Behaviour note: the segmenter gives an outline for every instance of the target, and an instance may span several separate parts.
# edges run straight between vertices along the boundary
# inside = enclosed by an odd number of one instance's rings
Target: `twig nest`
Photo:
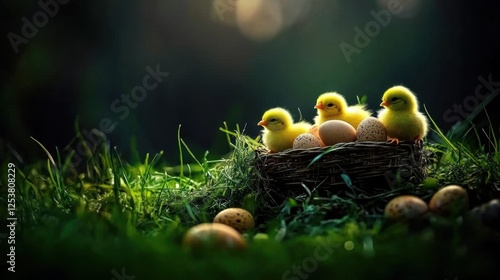
[[[467,209],[468,209],[469,203],[468,195],[465,189],[460,186],[456,185],[449,185],[441,189],[434,194],[429,203],[429,207],[432,212],[445,215],[461,213]]]
[[[185,234],[183,240],[184,245],[196,248],[200,248],[206,246],[214,246],[217,248],[230,249],[234,248],[239,249],[243,249],[247,247],[246,241],[240,233],[233,228],[224,224],[216,223],[203,223],[190,228]]]
[[[329,146],[334,145],[338,143],[348,142],[352,142],[356,141],[356,130],[353,126],[348,123],[344,121],[338,120],[330,120],[326,121],[319,126],[319,132],[320,138],[325,145]]]
[[[249,230],[254,227],[254,218],[249,212],[244,209],[238,208],[228,208],[218,213],[215,217],[213,221],[215,223],[219,223],[224,224],[233,228],[240,232],[244,232]]]
[[[360,142],[370,141],[379,142],[385,142],[387,139],[387,134],[385,126],[375,117],[369,117],[360,122],[356,130],[357,137],[357,141]]]
[[[293,143],[293,148],[296,149],[304,149],[316,147],[320,147],[322,146],[322,142],[319,138],[314,135],[310,133],[303,133],[296,137]]]
[[[423,200],[418,197],[409,195],[403,195],[394,198],[390,201],[388,203],[385,208],[385,214],[386,218],[396,221],[407,221],[418,217],[422,215],[428,211],[428,206]]]

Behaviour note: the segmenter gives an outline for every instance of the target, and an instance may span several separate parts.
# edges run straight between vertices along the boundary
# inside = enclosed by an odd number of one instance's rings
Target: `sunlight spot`
[[[344,244],[344,246],[345,250],[350,251],[354,249],[354,243],[351,241],[346,241]]]
[[[258,41],[268,40],[273,38],[281,31],[285,28],[290,26],[305,18],[310,10],[311,0],[237,0],[235,8],[237,25],[243,35],[251,39]]]
[[[238,26],[241,32],[250,39],[261,40],[267,40],[272,38],[283,28],[283,17],[278,0],[239,0],[236,9],[236,18]]]
[[[420,13],[422,4],[420,0],[396,0],[398,1],[392,0],[377,0],[378,4],[381,9],[389,9],[389,6],[394,6],[395,5],[402,8],[400,12],[396,14],[391,14],[395,17],[400,18],[411,18],[416,16]]]

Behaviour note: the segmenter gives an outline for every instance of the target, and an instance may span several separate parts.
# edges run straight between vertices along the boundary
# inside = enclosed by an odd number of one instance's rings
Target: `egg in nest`
[[[319,126],[319,136],[323,143],[327,146],[331,146],[337,144],[337,143],[352,142],[356,141],[356,130],[353,126],[348,123],[344,121],[338,120],[330,120],[323,123]]]
[[[315,124],[309,129],[309,133],[312,134],[317,137],[320,138],[319,133],[319,126]]]
[[[323,143],[322,142],[319,138],[314,135],[310,133],[303,133],[296,137],[296,138],[293,143],[293,149],[304,149],[316,147],[321,147]]]
[[[387,132],[385,127],[377,118],[373,117],[369,117],[360,122],[357,128],[356,135],[357,133],[357,141],[360,142],[370,141],[379,142],[385,142],[387,139]]]

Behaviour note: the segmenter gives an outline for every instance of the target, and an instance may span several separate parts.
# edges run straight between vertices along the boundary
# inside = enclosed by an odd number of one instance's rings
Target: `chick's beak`
[[[389,106],[390,104],[391,103],[387,101],[383,101],[380,105],[381,106]]]
[[[322,103],[317,103],[314,107],[314,108],[322,110],[324,109],[324,107]]]
[[[268,124],[265,120],[261,120],[260,123],[259,121],[257,125],[260,126],[267,126]]]

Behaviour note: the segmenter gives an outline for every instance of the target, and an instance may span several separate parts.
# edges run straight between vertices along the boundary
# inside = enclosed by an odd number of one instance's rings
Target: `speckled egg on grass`
[[[375,117],[369,117],[360,122],[357,128],[356,135],[357,133],[357,141],[360,142],[370,141],[379,142],[385,142],[387,139],[387,134],[385,126]]]
[[[244,232],[249,230],[254,227],[254,218],[249,212],[244,209],[238,208],[228,208],[218,213],[215,217],[213,221],[215,223],[219,223],[227,225],[235,229],[240,232]]]
[[[458,214],[468,209],[469,204],[469,200],[468,195],[465,189],[460,186],[456,185],[450,185],[444,187],[435,193],[431,199],[429,203],[429,207],[432,212],[445,215],[452,214]]]
[[[314,135],[310,133],[303,133],[296,137],[293,143],[293,149],[304,149],[316,147],[321,147],[323,143],[322,142],[319,138]]]
[[[227,225],[219,223],[204,223],[191,227],[185,234],[182,241],[185,246],[196,248],[210,247],[211,246],[216,248],[229,249],[243,249],[247,247],[247,242],[239,232],[233,228]]]
[[[403,195],[394,198],[387,204],[384,211],[386,218],[395,221],[406,221],[414,219],[422,215],[428,211],[428,206],[423,200],[418,197],[410,195]]]

